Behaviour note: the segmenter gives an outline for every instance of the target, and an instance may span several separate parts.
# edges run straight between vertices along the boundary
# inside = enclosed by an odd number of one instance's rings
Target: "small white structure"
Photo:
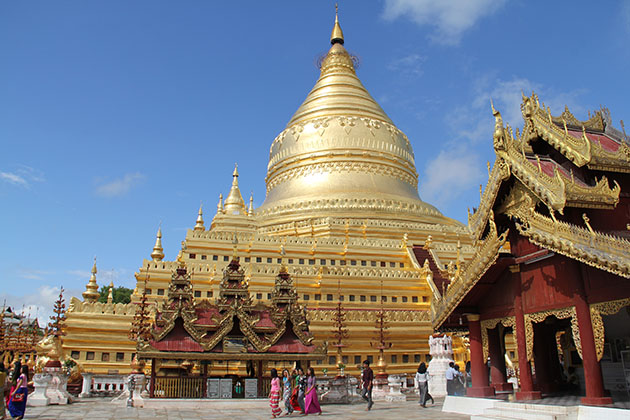
[[[109,374],[102,374],[98,375],[86,372],[82,374],[83,378],[82,393],[78,396],[82,398],[88,397],[103,396],[103,397],[112,396],[116,396],[126,390],[127,375]]]
[[[35,389],[33,393],[27,400],[27,406],[62,405],[72,403],[72,397],[67,391],[67,385],[68,377],[62,373],[60,367],[45,367],[43,373],[34,374],[33,380]]]
[[[131,406],[140,408],[144,408],[144,397],[148,397],[148,393],[146,389],[146,383],[147,385],[146,376],[142,373],[131,373],[126,379],[123,392],[118,396],[112,400],[112,403],[117,403],[124,402],[130,405],[129,396],[129,383],[132,378],[133,380],[133,395],[131,403]]]
[[[388,375],[388,382],[389,392],[385,396],[385,400],[389,402],[393,402],[406,401],[407,397],[401,392],[401,388],[403,380],[406,382],[406,378],[403,378],[398,375]]]
[[[430,376],[429,385],[429,393],[434,397],[439,397],[447,395],[445,374],[450,362],[453,362],[452,340],[451,337],[445,334],[433,334],[429,339],[430,354],[432,358],[428,366],[428,372]]]
[[[46,406],[50,404],[50,399],[46,396],[46,392],[52,379],[51,375],[43,373],[36,373],[33,377],[34,391],[27,399],[27,405],[35,407],[40,406]]]

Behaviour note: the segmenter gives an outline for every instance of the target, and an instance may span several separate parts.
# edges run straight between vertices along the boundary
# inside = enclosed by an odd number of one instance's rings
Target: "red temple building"
[[[478,208],[468,217],[476,251],[472,259],[458,264],[446,286],[433,285],[435,297],[432,307],[432,324],[438,330],[468,328],[470,341],[472,387],[467,391],[468,396],[484,397],[510,391],[505,363],[505,335],[510,332],[516,337],[519,387],[516,400],[538,399],[543,395],[572,391],[583,395],[582,404],[603,405],[613,403],[609,393],[617,386],[625,391],[624,369],[630,366],[630,148],[628,135],[612,127],[608,109],[597,111],[586,121],[579,121],[567,109],[557,118],[533,94],[522,101],[523,132],[504,126],[500,112],[492,108],[496,121],[493,137],[496,158]]]
[[[214,302],[206,299],[194,301],[191,276],[182,260],[173,274],[168,291],[168,298],[158,309],[149,334],[138,334],[138,357],[151,363],[150,397],[183,397],[194,398],[205,397],[209,378],[226,376],[223,367],[231,362],[247,364],[249,377],[257,379],[258,394],[263,395],[268,389],[268,378],[262,377],[268,363],[278,363],[288,366],[301,361],[307,364],[315,360],[322,360],[326,354],[325,344],[316,347],[309,331],[305,308],[297,303],[297,296],[290,276],[283,264],[276,278],[269,305],[254,302],[249,292],[248,280],[236,254],[224,271],[219,290],[219,296]],[[244,388],[236,386],[236,392],[242,392]],[[235,384],[240,383],[239,378],[235,377]]]

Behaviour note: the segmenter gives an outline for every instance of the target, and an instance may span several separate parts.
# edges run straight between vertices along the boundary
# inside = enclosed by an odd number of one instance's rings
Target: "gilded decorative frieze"
[[[398,166],[378,162],[358,161],[347,160],[341,161],[328,161],[335,155],[330,153],[330,156],[321,157],[327,161],[317,163],[312,163],[287,169],[270,176],[267,182],[267,193],[278,185],[289,180],[306,177],[318,173],[342,173],[361,172],[369,174],[383,175],[401,180],[417,188],[418,179],[416,174],[407,170],[402,169]],[[348,153],[339,153],[339,157],[348,158]],[[366,158],[365,154],[361,154],[361,158]]]
[[[602,359],[604,351],[605,335],[605,330],[602,315],[613,315],[620,311],[623,307],[630,306],[630,298],[625,298],[625,299],[596,303],[590,305],[590,313],[594,336],[597,357],[598,361]]]
[[[533,361],[533,350],[534,336],[533,323],[543,322],[548,316],[554,316],[559,319],[571,319],[571,326],[574,343],[580,357],[582,357],[582,352],[581,339],[577,319],[576,311],[574,306],[565,308],[555,309],[533,313],[525,314],[525,329],[527,357],[528,361]]]
[[[515,326],[515,317],[511,316],[510,317],[498,318],[483,320],[480,322],[481,326],[482,343],[483,351],[483,360],[487,360],[489,352],[488,339],[488,330],[492,330],[499,324],[500,324],[507,328]]]
[[[533,204],[524,201],[519,205],[508,208],[506,212],[510,217],[514,218],[515,224],[520,234],[528,238],[535,244],[595,267],[623,277],[630,278],[630,243],[627,239],[595,231],[588,225],[584,228],[548,217],[536,212]]]
[[[429,311],[423,310],[385,310],[389,322],[402,322],[417,323],[429,321]],[[345,319],[350,322],[376,322],[377,318],[377,311],[351,310],[346,310]],[[335,316],[336,310],[332,309],[307,310],[307,316],[309,321],[318,322],[333,322]]]

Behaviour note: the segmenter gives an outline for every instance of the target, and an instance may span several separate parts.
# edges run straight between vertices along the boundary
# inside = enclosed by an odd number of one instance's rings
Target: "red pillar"
[[[501,342],[503,338],[501,335],[499,326],[497,328],[488,331],[488,347],[490,359],[491,373],[491,385],[495,390],[497,392],[504,392],[506,391],[511,392],[513,388],[512,384],[507,382],[507,377],[504,352],[502,348]]]
[[[154,398],[155,385],[156,367],[156,360],[154,357],[151,361],[151,373],[149,390],[149,394],[150,398]]]
[[[471,359],[471,365],[472,387],[467,389],[466,395],[472,397],[483,397],[494,396],[495,393],[493,388],[489,386],[487,369],[483,355],[483,348],[481,334],[481,328],[479,315],[474,314],[467,315],[469,330],[470,349]]]
[[[534,391],[533,382],[530,363],[527,357],[525,328],[524,315],[522,302],[521,274],[519,265],[513,265],[509,267],[513,277],[514,287],[514,302],[515,328],[517,343],[517,347],[519,367],[520,388],[516,395],[516,400],[527,400],[542,399],[542,394],[538,391]]]
[[[576,283],[581,283],[576,287],[575,304],[576,312],[579,329],[582,348],[582,359],[584,370],[586,392],[586,396],[581,399],[582,404],[589,405],[608,405],[613,403],[612,398],[606,397],[604,393],[603,380],[600,363],[597,358],[589,306],[586,299],[583,283],[584,273],[582,270],[582,279],[577,279]]]

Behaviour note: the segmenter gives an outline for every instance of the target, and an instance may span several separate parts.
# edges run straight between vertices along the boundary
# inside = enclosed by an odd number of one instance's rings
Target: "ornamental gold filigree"
[[[482,341],[483,355],[483,360],[487,360],[489,352],[488,339],[488,330],[492,330],[499,324],[500,324],[507,328],[515,326],[515,316],[508,316],[510,317],[497,318],[493,319],[483,320],[480,322],[481,326]]]
[[[512,206],[506,210],[507,215],[513,218],[517,229],[520,234],[528,238],[535,244],[595,267],[626,278],[630,278],[630,243],[627,239],[596,231],[553,219],[536,212],[531,202],[522,201],[520,205]]]
[[[602,359],[604,351],[605,337],[605,330],[602,315],[613,315],[620,311],[623,307],[630,306],[630,298],[625,298],[625,299],[596,303],[590,305],[590,311],[597,357],[598,361]]]
[[[571,319],[571,327],[574,343],[580,357],[582,357],[582,351],[581,340],[575,306],[570,307],[555,309],[526,314],[524,315],[525,321],[525,332],[526,344],[527,358],[529,361],[533,361],[533,350],[534,336],[533,323],[543,322],[548,316],[554,316],[559,319]]]

